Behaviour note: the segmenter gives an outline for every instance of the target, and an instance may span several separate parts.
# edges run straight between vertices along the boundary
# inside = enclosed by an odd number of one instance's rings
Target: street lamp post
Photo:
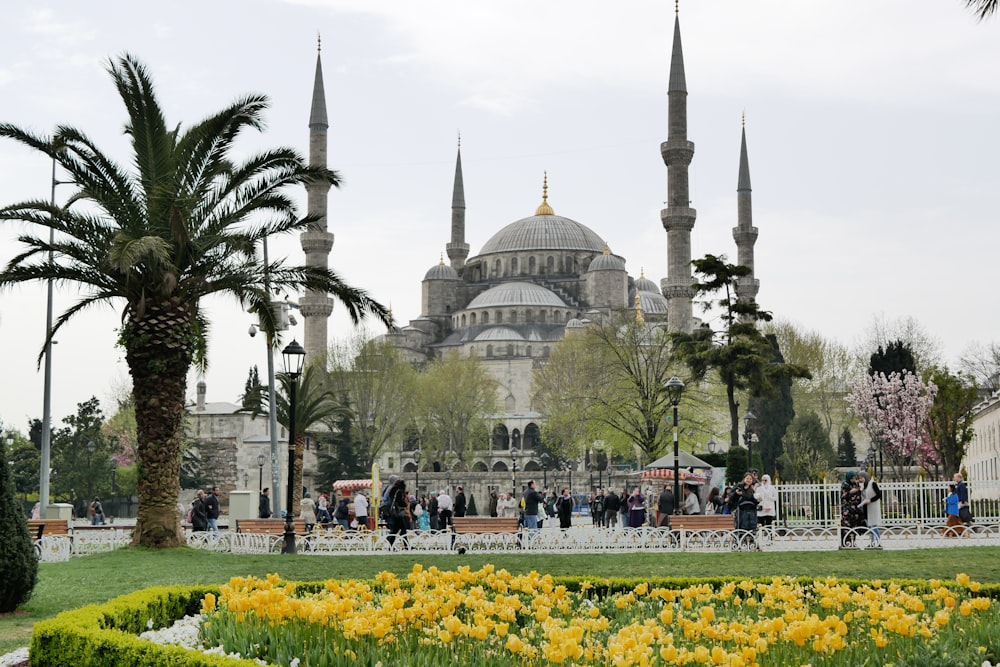
[[[517,493],[516,484],[517,463],[517,459],[519,452],[516,447],[511,447],[512,467],[512,488],[515,494]]]
[[[717,443],[714,437],[710,437],[710,438],[707,444],[707,448],[709,453],[715,453],[717,447]]]
[[[294,485],[293,472],[295,468],[296,413],[296,392],[298,379],[302,372],[306,351],[294,338],[282,351],[285,372],[289,379],[289,404],[288,413],[289,419],[288,462],[287,467],[288,475],[285,518],[284,546],[281,554],[295,554],[296,550],[293,512],[292,514]]]
[[[243,475],[244,486],[244,490],[248,488],[249,479],[250,477],[249,473],[245,471]]]
[[[416,468],[416,472],[415,493],[419,499],[420,486],[419,488],[419,479],[420,463],[422,456],[421,451],[422,450],[418,449],[413,452],[413,457],[415,464]]]
[[[541,454],[541,463],[543,471],[543,488],[548,488],[547,481],[547,472],[550,456],[546,453]]]
[[[597,466],[599,475],[598,488],[603,488],[603,469],[601,465],[601,457],[604,447],[604,441],[598,440],[593,444],[597,453],[595,461]]]
[[[88,498],[92,499],[94,495],[93,486],[93,478],[92,457],[97,445],[92,440],[87,443],[88,457],[87,466],[88,488]]]
[[[754,434],[753,431],[756,417],[752,412],[748,410],[744,417],[745,428],[744,429],[744,438],[748,451],[748,464],[747,469],[749,470],[753,468],[752,452],[753,438]]]
[[[669,401],[672,407],[673,426],[672,430],[673,446],[673,467],[674,489],[674,514],[680,514],[682,504],[680,494],[679,467],[679,436],[678,407],[685,385],[678,377],[672,376],[665,385]]]
[[[262,483],[263,467],[266,460],[266,456],[262,454],[257,456],[257,462],[259,469],[259,493],[262,493],[263,488]]]

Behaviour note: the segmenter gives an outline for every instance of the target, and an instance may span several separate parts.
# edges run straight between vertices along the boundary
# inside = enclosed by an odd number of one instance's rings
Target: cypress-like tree
[[[0,572],[4,572],[0,579],[0,613],[10,612],[29,600],[36,582],[38,565],[31,536],[29,532],[26,517],[20,504],[17,500],[13,479],[6,458],[5,446],[0,438]]]
[[[893,372],[901,373],[905,370],[916,375],[916,363],[912,349],[907,343],[897,339],[888,343],[885,348],[879,346],[876,352],[870,356],[869,375],[881,373],[887,377]]]
[[[838,439],[837,450],[837,466],[844,467],[853,467],[857,465],[857,461],[856,446],[849,429],[845,426]]]

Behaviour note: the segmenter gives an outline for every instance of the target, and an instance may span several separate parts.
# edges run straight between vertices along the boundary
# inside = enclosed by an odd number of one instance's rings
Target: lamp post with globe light
[[[672,407],[673,426],[672,430],[673,448],[674,505],[674,514],[680,514],[682,505],[680,493],[679,468],[679,436],[678,407],[685,385],[678,377],[674,376],[669,379],[665,385],[669,401]]]
[[[267,457],[263,454],[257,455],[257,462],[259,469],[259,493],[262,493],[263,488],[262,483],[263,467]]]
[[[296,398],[297,382],[303,369],[306,351],[294,338],[282,351],[285,372],[289,379],[289,402],[288,413],[289,419],[288,460],[287,469],[288,473],[286,502],[284,544],[281,554],[296,554],[293,512],[294,490],[295,451],[296,431]]]
[[[416,470],[415,493],[419,499],[420,486],[419,483],[419,479],[420,463],[422,456],[421,450],[418,449],[413,452],[413,458],[415,465]]]

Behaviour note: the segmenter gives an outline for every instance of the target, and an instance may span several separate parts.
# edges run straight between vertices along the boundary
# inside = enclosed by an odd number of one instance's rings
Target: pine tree
[[[857,461],[856,446],[849,429],[845,426],[838,439],[837,450],[837,465],[840,467],[853,467],[857,465]]]
[[[0,613],[10,612],[29,600],[36,582],[38,566],[33,543],[23,509],[17,500],[12,475],[6,459],[5,446],[0,438],[0,571],[4,572],[0,579]]]

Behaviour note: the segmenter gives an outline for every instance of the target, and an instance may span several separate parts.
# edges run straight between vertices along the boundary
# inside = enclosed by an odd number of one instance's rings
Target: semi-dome
[[[478,295],[468,304],[467,309],[514,306],[521,306],[566,307],[565,303],[556,294],[541,286],[524,282],[509,282],[494,287]]]
[[[524,336],[513,329],[505,326],[494,326],[478,334],[474,340],[478,342],[483,341],[521,341],[525,340]]]
[[[554,215],[535,215],[514,222],[504,227],[486,242],[481,249],[480,255],[503,252],[545,250],[567,250],[601,252],[606,243],[592,230],[580,223],[565,217]]]
[[[573,318],[566,322],[565,326],[567,329],[574,328],[572,329],[580,328],[584,328],[584,323],[581,319]]]
[[[666,298],[657,292],[639,291],[639,298],[642,311],[647,314],[665,314],[668,310],[668,303]]]
[[[456,271],[450,266],[445,264],[442,259],[438,264],[430,268],[425,275],[424,280],[458,280],[459,277]]]

